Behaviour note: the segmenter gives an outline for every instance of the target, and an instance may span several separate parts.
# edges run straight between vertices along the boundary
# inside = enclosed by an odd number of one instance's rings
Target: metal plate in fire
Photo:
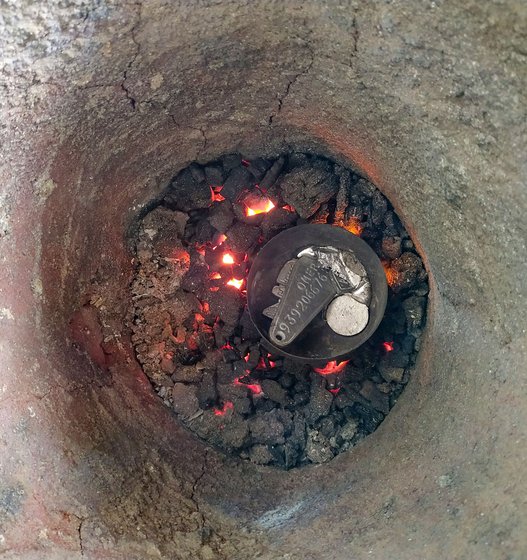
[[[387,295],[386,278],[379,258],[363,240],[342,228],[323,224],[310,224],[288,229],[276,236],[263,247],[255,259],[249,275],[247,291],[249,312],[266,345],[270,350],[295,359],[314,364],[345,358],[372,335],[379,324],[385,311]]]

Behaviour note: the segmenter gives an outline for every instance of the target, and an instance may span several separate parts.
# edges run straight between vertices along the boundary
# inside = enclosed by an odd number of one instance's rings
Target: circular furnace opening
[[[251,462],[288,469],[314,463],[323,463],[350,449],[376,429],[394,405],[410,377],[421,342],[428,291],[427,274],[412,241],[387,199],[366,178],[319,155],[291,152],[275,159],[254,158],[250,160],[233,153],[204,165],[192,164],[180,172],[162,195],[139,220],[131,239],[135,248],[135,272],[130,289],[129,323],[136,356],[158,396],[184,426],[209,444]],[[276,236],[304,224],[327,224],[365,242],[379,258],[389,287],[385,313],[379,325],[360,346],[349,352],[345,359],[324,361],[295,359],[287,352],[270,352],[247,308],[247,281],[255,258],[259,253]],[[318,335],[309,324],[294,345],[308,349]],[[317,316],[322,322],[331,309],[326,306]],[[276,295],[280,301],[279,274]],[[310,243],[315,246],[318,229]]]

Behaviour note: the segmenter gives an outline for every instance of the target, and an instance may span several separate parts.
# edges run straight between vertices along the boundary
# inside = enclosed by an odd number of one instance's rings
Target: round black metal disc
[[[248,307],[251,318],[263,339],[263,343],[271,352],[289,357],[296,360],[315,365],[324,364],[332,360],[340,361],[346,359],[352,351],[369,339],[377,328],[384,314],[387,298],[387,285],[385,273],[378,256],[362,239],[342,228],[325,224],[308,224],[287,229],[274,237],[261,249],[253,263],[248,277],[247,290]],[[279,348],[269,340],[269,328],[272,320],[262,314],[263,310],[278,302],[277,297],[271,293],[279,272],[288,260],[296,258],[299,252],[311,246],[329,246],[344,250],[351,250],[366,269],[371,286],[371,301],[369,307],[369,320],[364,330],[355,336],[343,336],[335,333],[327,324],[323,317],[323,313],[308,326],[302,334],[287,347]]]

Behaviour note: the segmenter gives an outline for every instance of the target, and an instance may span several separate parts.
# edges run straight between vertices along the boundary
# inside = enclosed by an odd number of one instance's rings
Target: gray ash
[[[207,165],[192,164],[175,176],[160,205],[142,218],[136,240],[136,271],[131,287],[130,323],[136,356],[158,395],[186,427],[210,444],[255,463],[288,468],[328,461],[340,452],[348,450],[377,428],[403,391],[414,365],[424,327],[428,288],[427,275],[412,242],[387,199],[368,180],[324,158],[302,153],[293,153],[274,160],[259,158],[249,161],[234,153]],[[259,336],[246,310],[245,281],[251,263],[261,246],[285,228],[307,223],[332,223],[361,236],[383,260],[390,286],[386,314],[375,335],[353,353],[348,363],[330,363],[318,369],[269,354],[260,344]]]

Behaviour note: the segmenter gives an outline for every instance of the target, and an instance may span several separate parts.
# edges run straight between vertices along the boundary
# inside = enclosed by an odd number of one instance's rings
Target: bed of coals
[[[427,274],[410,238],[387,199],[367,179],[321,156],[292,152],[275,159],[245,159],[239,154],[231,154],[205,165],[192,164],[174,177],[161,202],[141,219],[136,232],[135,276],[131,285],[130,325],[136,356],[157,394],[187,428],[210,444],[249,461],[288,469],[314,463],[323,463],[349,449],[377,428],[398,398],[411,375],[425,322],[428,288]],[[304,223],[329,223],[361,236],[382,259],[389,286],[388,304],[384,319],[376,333],[345,362],[331,362],[316,368],[269,354],[260,344],[260,339],[246,308],[245,283],[253,258],[267,241],[284,229]]]

